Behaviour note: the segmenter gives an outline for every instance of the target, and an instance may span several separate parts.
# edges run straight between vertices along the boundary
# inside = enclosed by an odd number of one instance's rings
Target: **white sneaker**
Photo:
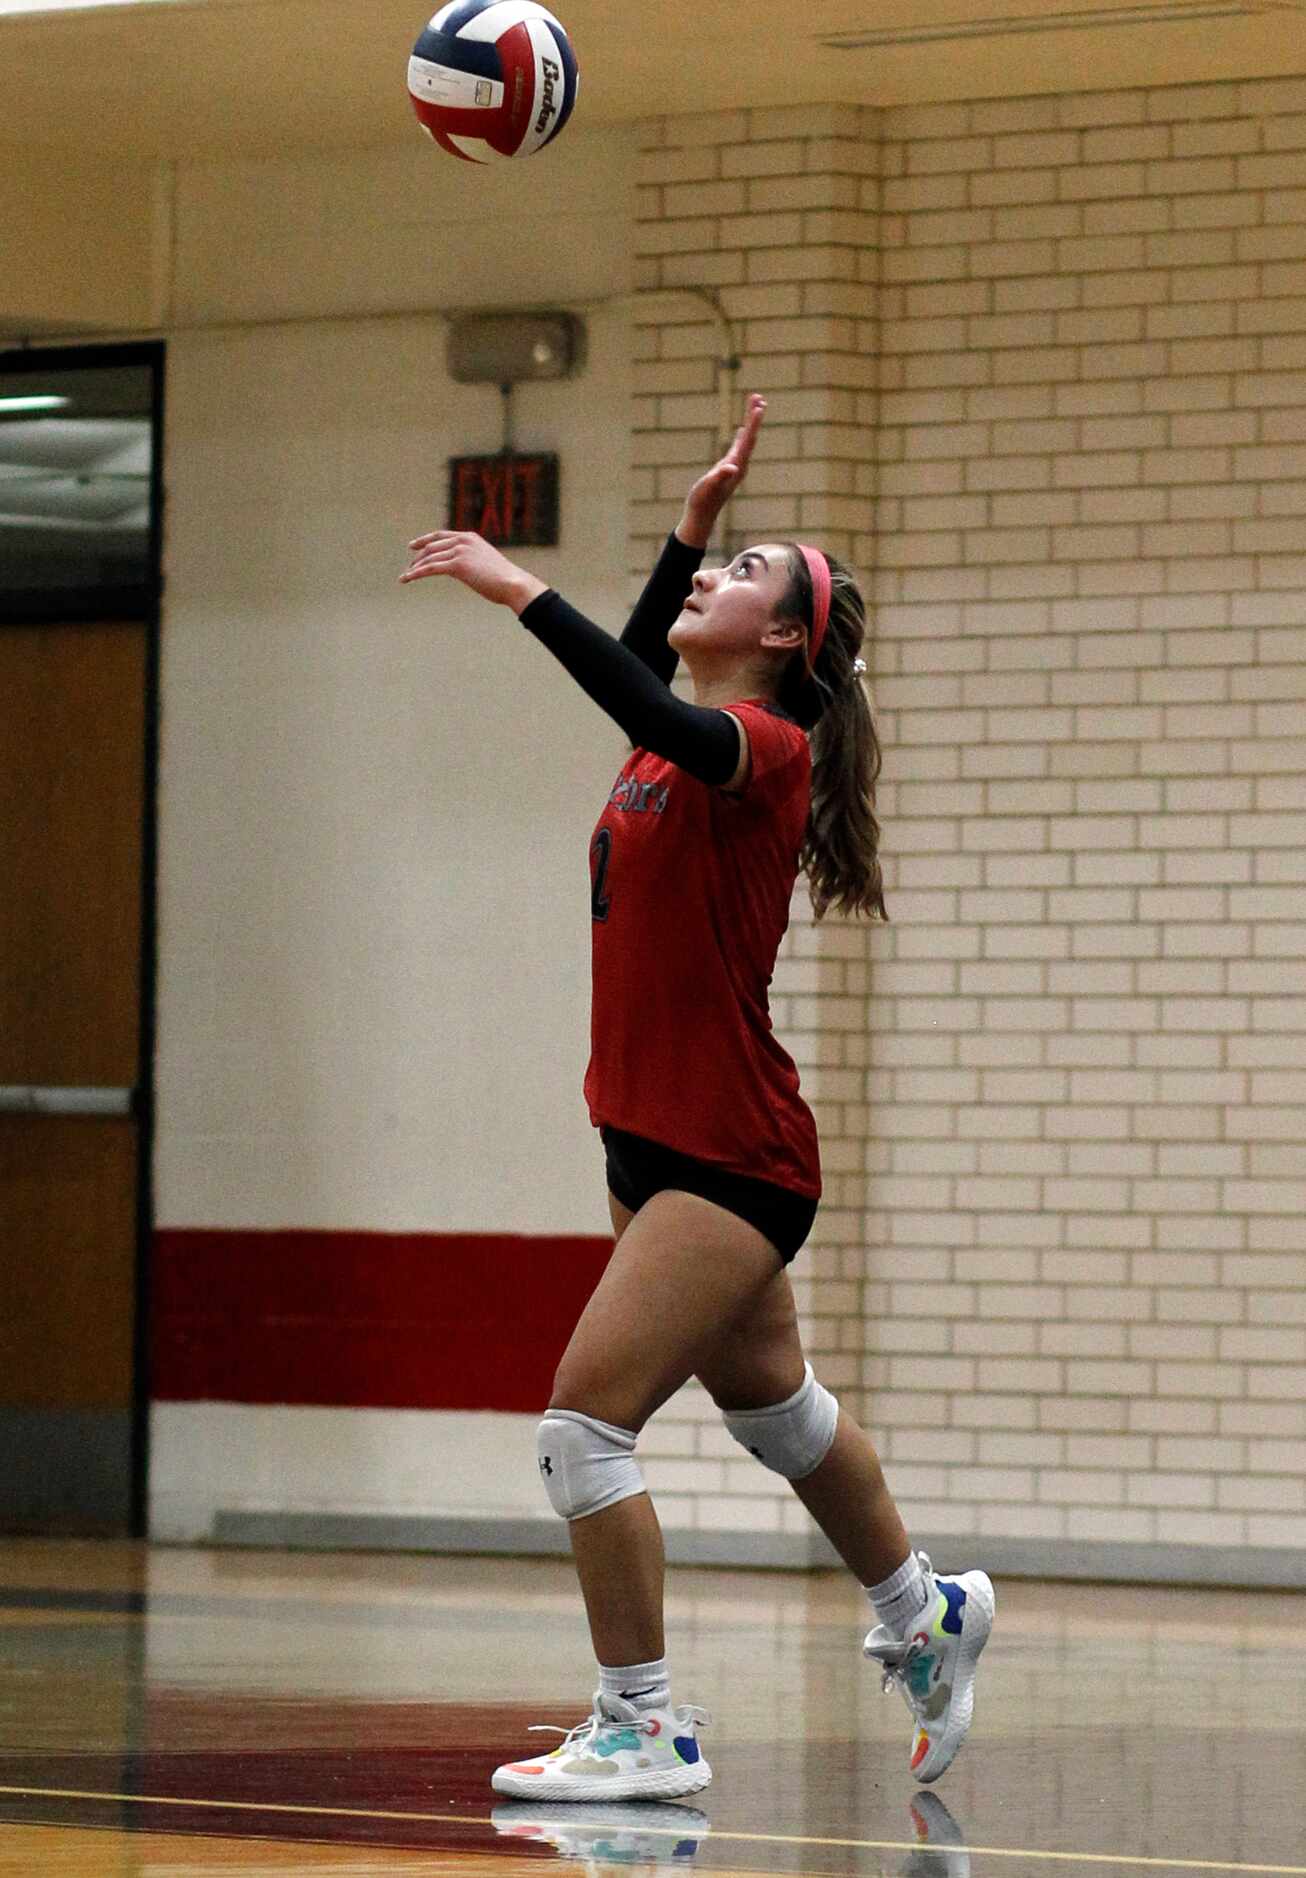
[[[995,1607],[993,1585],[981,1570],[954,1577],[935,1576],[927,1555],[919,1553],[929,1598],[904,1640],[879,1624],[864,1638],[864,1654],[884,1665],[885,1691],[896,1681],[916,1722],[910,1757],[911,1772],[922,1784],[934,1781],[947,1769],[964,1741],[973,1714],[973,1682],[977,1661],[991,1633]]]
[[[490,1781],[495,1792],[516,1798],[571,1802],[672,1799],[698,1792],[709,1784],[712,1773],[698,1745],[695,1727],[710,1720],[704,1710],[688,1706],[641,1710],[619,1697],[607,1697],[598,1692],[589,1718],[565,1733],[561,1745],[549,1754],[500,1766]]]

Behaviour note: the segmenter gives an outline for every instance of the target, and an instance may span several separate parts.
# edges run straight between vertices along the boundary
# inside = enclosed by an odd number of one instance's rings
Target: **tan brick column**
[[[871,567],[879,200],[875,114],[840,106],[659,120],[644,126],[639,159],[635,238],[636,269],[634,464],[631,534],[631,580],[640,582],[679,512],[687,482],[718,453],[751,389],[764,391],[771,403],[763,446],[713,548],[733,552],[750,539],[808,537],[866,573]],[[815,1231],[794,1272],[810,1354],[823,1379],[858,1413],[862,1375],[867,932],[830,918],[817,927],[802,882],[772,991],[776,1027],[797,1061],[821,1131],[826,1193]],[[788,1535],[786,1556],[799,1556],[811,1524],[784,1485],[738,1452],[703,1396],[691,1390],[649,1430],[650,1478],[666,1525]]]

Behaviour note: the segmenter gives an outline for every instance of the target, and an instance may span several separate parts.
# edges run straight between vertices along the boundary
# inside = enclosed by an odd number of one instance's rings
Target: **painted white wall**
[[[157,1199],[159,1224],[555,1232],[607,1229],[600,1162],[579,1091],[587,1050],[588,834],[622,750],[621,737],[509,615],[440,582],[399,588],[409,536],[445,520],[446,458],[500,447],[500,394],[447,380],[441,307],[456,300],[588,302],[589,350],[582,377],[520,389],[514,404],[518,447],[558,450],[562,460],[562,547],[522,558],[591,613],[615,624],[624,605],[628,378],[625,143],[612,133],[580,138],[515,186],[431,156],[230,165],[179,176],[174,303],[179,327],[234,318],[288,323],[178,332],[169,345],[161,827]],[[534,220],[555,191],[568,207],[560,221]],[[427,302],[431,315],[353,317]]]
[[[421,135],[389,148],[177,167],[170,293],[173,326],[221,320],[330,316],[361,312],[595,302],[629,291],[634,136],[629,127],[571,131],[538,160],[484,167],[445,158]]]
[[[549,1517],[535,1467],[535,1418],[523,1415],[269,1406],[222,1403],[167,1403],[154,1406],[151,1461],[151,1532],[156,1541],[192,1541],[210,1534],[216,1513],[282,1513],[521,1518]]]
[[[37,334],[142,326],[157,317],[151,264],[157,224],[156,169],[148,161],[123,158],[107,161],[98,148],[81,153],[20,149],[9,143],[0,166],[0,342]]]
[[[560,304],[585,313],[589,343],[581,377],[516,393],[515,443],[562,457],[562,546],[522,558],[598,619],[617,622],[624,604],[628,474],[630,166],[623,132],[577,134],[539,165],[483,172],[413,150],[187,168],[177,173],[171,250],[161,811],[157,1194],[158,1224],[544,1233],[607,1230],[600,1159],[580,1093],[588,1040],[588,839],[623,740],[509,615],[442,583],[398,587],[409,537],[445,519],[448,456],[497,450],[502,438],[499,392],[447,379],[444,308]],[[153,1414],[152,1527],[160,1539],[204,1538],[221,1510],[538,1511],[532,1418],[158,1404]]]

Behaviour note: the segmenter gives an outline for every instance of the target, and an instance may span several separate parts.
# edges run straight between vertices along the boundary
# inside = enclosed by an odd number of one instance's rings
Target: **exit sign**
[[[558,545],[559,481],[559,457],[555,454],[501,454],[493,456],[459,457],[450,460],[449,524],[452,530],[477,532],[498,547]]]

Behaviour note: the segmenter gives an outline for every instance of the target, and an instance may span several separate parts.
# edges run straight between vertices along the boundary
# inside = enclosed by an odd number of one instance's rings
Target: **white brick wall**
[[[651,123],[641,139],[634,252],[643,301],[637,315],[631,570],[638,583],[678,515],[687,484],[713,456],[738,415],[738,391],[756,385],[770,397],[766,447],[723,526],[728,552],[746,540],[810,535],[852,562],[872,489],[877,341],[874,290],[879,218],[878,143],[866,113],[842,106]],[[862,1366],[868,961],[864,934],[831,922],[817,929],[802,892],[772,987],[775,1021],[798,1064],[822,1133],[826,1197],[815,1232],[794,1275],[811,1348],[825,1378],[857,1406]],[[783,1483],[740,1455],[702,1393],[691,1388],[657,1418],[658,1454],[645,1463],[666,1526],[807,1534],[810,1523]],[[700,295],[703,289],[717,298],[719,317]],[[728,369],[737,347],[743,375]]]
[[[824,1376],[868,1413],[904,1510],[915,1530],[1019,1539],[1299,1548],[1306,1538],[1306,1194],[1302,854],[1306,841],[1306,80],[864,112],[842,107],[649,125],[637,197],[637,370],[632,569],[643,569],[720,432],[721,330],[705,301],[662,290],[708,289],[735,330],[745,385],[771,394],[768,447],[730,521],[731,539],[808,531],[867,573],[876,603],[875,677],[887,763],[882,795],[893,925],[866,934],[798,915],[776,977],[776,1019],[799,1061],[822,1128],[829,1200],[798,1270],[812,1348]],[[703,1403],[687,1397],[662,1417],[668,1456],[649,1465],[668,1525],[803,1529],[798,1509],[731,1460]]]

